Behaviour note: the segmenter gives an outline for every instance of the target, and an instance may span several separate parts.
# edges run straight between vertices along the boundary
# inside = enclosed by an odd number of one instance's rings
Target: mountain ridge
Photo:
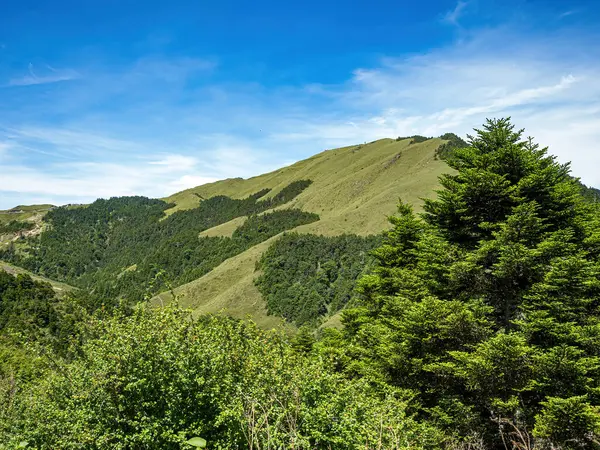
[[[364,234],[382,231],[387,225],[387,216],[394,212],[395,204],[400,196],[406,201],[419,205],[421,196],[428,194],[437,184],[437,177],[449,167],[436,156],[436,150],[447,141],[436,138],[413,144],[411,138],[401,140],[383,139],[369,143],[327,150],[277,170],[247,179],[231,178],[191,188],[162,199],[169,203],[174,203],[176,207],[166,210],[167,214],[197,206],[200,196],[206,198],[216,195],[225,195],[235,198],[245,197],[266,188],[272,189],[264,198],[271,197],[290,182],[299,179],[311,179],[314,184],[289,203],[278,208],[298,208],[322,215],[320,223],[305,229],[306,231],[339,234],[345,232]],[[354,215],[358,212],[361,220],[356,221]],[[342,224],[346,218],[351,223]],[[390,207],[390,196],[394,197]],[[368,209],[364,201],[369,201]],[[323,222],[329,222],[325,227]]]

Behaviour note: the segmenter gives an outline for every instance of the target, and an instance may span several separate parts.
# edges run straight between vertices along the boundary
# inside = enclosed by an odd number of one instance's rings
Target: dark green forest
[[[318,236],[306,234],[289,233],[278,240],[264,253],[257,267],[262,272],[255,282],[267,304],[269,313],[283,317],[299,325],[317,325],[320,319],[333,314],[345,307],[354,295],[356,281],[369,267],[373,259],[369,253],[382,241],[378,236],[364,237],[349,235],[333,237]]]
[[[0,258],[52,279],[66,282],[91,292],[99,298],[110,302],[122,297],[134,303],[165,288],[164,279],[176,286],[200,277],[227,259],[283,231],[318,220],[318,215],[291,209],[285,209],[263,214],[267,210],[287,203],[310,185],[310,181],[301,180],[291,184],[272,197],[259,201],[270,190],[264,190],[244,199],[233,199],[223,195],[201,200],[198,207],[187,211],[179,211],[165,218],[165,210],[173,206],[162,201],[143,197],[125,197],[98,200],[86,207],[76,208],[61,207],[48,212],[44,219],[50,226],[40,236],[28,239],[27,246],[13,246],[0,253]],[[248,220],[234,232],[232,237],[199,237],[200,232],[241,216],[249,216]],[[159,281],[155,279],[158,272],[165,274]]]
[[[36,327],[47,328],[53,323],[53,310],[52,305],[56,301],[54,292],[52,288],[49,284],[45,283],[36,282],[26,275],[13,276],[4,271],[0,271],[0,330],[7,328],[18,328],[26,324]]]
[[[325,315],[341,310],[341,329],[303,327],[296,335],[259,329],[249,321],[207,315],[195,317],[174,304],[156,309],[143,302],[116,302],[113,308],[97,307],[85,288],[58,300],[48,286],[24,276],[0,275],[0,441],[5,448],[72,449],[189,449],[188,440],[199,436],[213,449],[461,449],[567,450],[600,449],[600,209],[594,195],[571,176],[569,165],[559,163],[506,119],[488,120],[462,147],[453,149],[446,159],[454,172],[440,177],[441,187],[418,214],[401,201],[384,237],[343,236],[332,238],[286,234],[270,248],[256,268],[262,271],[257,283],[271,311],[299,324],[317,326]],[[100,272],[116,291],[128,274],[145,273],[144,283],[158,274],[142,267],[122,272],[132,260],[124,258],[113,265],[106,256],[118,250],[117,242],[132,244],[124,247],[180,278],[197,263],[179,266],[187,241],[198,245],[198,230],[213,220],[193,211],[162,218],[166,205],[153,199],[129,198],[101,201],[73,214],[64,209],[48,219],[52,227],[25,255],[14,249],[13,257],[44,274],[52,270],[64,277],[98,289]],[[220,223],[235,213],[251,218],[220,246],[261,241],[264,236],[316,218],[291,209],[261,216],[256,198],[206,200]],[[59,255],[59,237],[83,255]],[[172,258],[159,259],[153,241],[173,250]],[[67,228],[80,219],[90,226]]]
[[[34,228],[35,224],[31,222],[27,222],[15,220],[5,223],[0,223],[0,233],[15,233],[30,230]]]

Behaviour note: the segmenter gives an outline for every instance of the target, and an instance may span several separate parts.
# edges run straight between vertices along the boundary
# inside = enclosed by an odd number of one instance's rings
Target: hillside
[[[444,141],[435,139],[413,144],[411,139],[396,140],[382,139],[372,143],[324,151],[314,156],[270,173],[247,179],[228,179],[182,191],[163,200],[177,205],[166,213],[197,207],[199,197],[208,198],[217,195],[224,195],[234,198],[242,198],[266,188],[273,189],[265,196],[269,198],[294,180],[309,179],[314,183],[286,206],[320,214],[321,218],[319,222],[300,228],[306,232],[334,235],[344,233],[368,234],[379,232],[387,226],[387,216],[393,212],[399,196],[409,203],[420,204],[421,196],[428,195],[437,184],[437,178],[448,166],[435,157],[435,151]],[[222,226],[225,234],[230,231]]]
[[[337,156],[351,166],[347,149],[312,157],[312,167],[302,171],[293,166],[278,172],[284,187],[255,182],[250,193],[203,196],[195,209],[144,197],[100,199],[83,208],[57,207],[47,212],[40,235],[24,236],[0,254],[39,275],[53,275],[83,288],[61,298],[48,284],[17,275],[23,269],[0,264],[0,286],[0,382],[0,440],[14,448],[87,448],[103,441],[101,448],[115,448],[124,442],[140,448],[182,448],[185,442],[220,448],[294,448],[479,449],[596,449],[600,441],[599,370],[600,203],[594,190],[584,188],[567,168],[530,141],[523,141],[508,119],[493,119],[477,130],[471,146],[452,149],[445,168],[429,146],[380,140],[354,167],[336,166],[339,178],[323,176],[323,167]],[[389,230],[363,219],[361,203],[385,206],[372,187],[393,191],[399,179],[415,199],[435,167],[448,172],[437,178],[440,188],[417,208],[389,196]],[[176,289],[179,305],[161,291]],[[394,175],[395,162],[412,161]],[[345,234],[362,223],[374,228]],[[358,184],[357,201],[345,192]],[[350,221],[353,205],[360,220]],[[151,295],[160,308],[147,306]],[[228,317],[252,317],[257,323]]]
[[[384,139],[367,144],[325,151],[312,157],[276,171],[249,179],[229,179],[201,186],[178,193],[164,199],[177,205],[170,212],[191,208],[198,204],[198,195],[205,198],[224,194],[238,199],[265,188],[274,189],[266,196],[270,196],[295,179],[311,179],[313,183],[285,207],[293,207],[319,214],[321,220],[297,227],[294,231],[332,236],[350,233],[361,235],[376,234],[390,226],[387,217],[395,212],[399,198],[420,208],[422,197],[429,196],[438,185],[438,175],[450,170],[445,162],[436,157],[436,151],[444,140],[432,139],[419,143],[411,143],[411,139],[400,140]],[[277,236],[224,262],[208,274],[174,289],[180,304],[199,313],[223,311],[235,317],[251,316],[259,325],[270,327],[278,322],[278,318],[267,315],[265,302],[254,283],[257,275],[256,266],[263,253]],[[202,233],[207,236],[229,236],[242,221],[238,217],[229,223],[219,225]],[[170,298],[169,292],[160,295],[163,302]]]
[[[15,220],[18,221],[32,221],[42,217],[47,212],[55,206],[47,204],[42,205],[20,205],[8,210],[0,210],[0,224],[10,222]]]
[[[449,167],[437,155],[448,141],[413,137],[404,139],[383,139],[371,143],[326,151],[273,172],[248,179],[229,179],[193,188],[160,200],[135,197],[100,199],[83,208],[63,207],[20,207],[7,214],[30,214],[25,219],[5,223],[0,259],[44,277],[66,283],[92,293],[101,301],[116,302],[120,297],[135,302],[160,294],[155,303],[168,301],[173,286],[182,305],[199,313],[223,311],[235,317],[251,317],[262,326],[271,327],[281,323],[282,317],[295,324],[306,323],[317,325],[344,307],[351,297],[352,287],[365,262],[352,260],[355,249],[366,255],[373,246],[361,237],[380,233],[388,227],[388,216],[394,213],[399,199],[419,207],[422,197],[430,196],[439,177]],[[297,277],[309,277],[303,281],[287,277],[281,291],[288,294],[268,294],[264,282],[261,293],[254,284],[260,272],[259,263],[266,250],[276,247],[282,233],[291,231],[321,237],[309,245],[324,249],[319,260],[298,262],[306,257],[295,253],[296,244],[291,241],[292,256],[284,249]],[[329,274],[337,279],[326,283],[317,279],[321,263],[327,263]],[[350,243],[326,239],[344,234],[355,235],[354,250],[344,247]],[[350,257],[334,268],[329,254],[339,254]],[[310,312],[302,313],[304,301],[313,303]],[[316,302],[317,291],[329,300]],[[294,283],[303,283],[305,291],[300,293]]]
[[[52,210],[55,206],[43,204],[45,205],[20,205],[8,210],[0,210],[0,250],[7,247],[10,243],[15,243],[20,239],[26,237],[35,236],[42,232],[42,219],[48,211]]]
[[[31,276],[33,280],[40,282],[45,282],[50,283],[57,296],[61,297],[68,292],[76,289],[64,283],[59,282],[43,277],[34,274],[24,269],[10,264],[0,260],[0,270],[8,273],[14,275],[25,274]]]

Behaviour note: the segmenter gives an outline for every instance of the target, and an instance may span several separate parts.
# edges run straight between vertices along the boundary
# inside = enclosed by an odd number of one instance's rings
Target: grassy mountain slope
[[[199,196],[206,198],[216,195],[225,195],[235,198],[242,198],[267,187],[272,189],[266,197],[272,196],[294,180],[309,179],[314,183],[292,201],[280,208],[299,208],[305,211],[318,213],[322,219],[318,222],[301,227],[300,231],[331,235],[345,233],[367,234],[379,232],[387,226],[386,217],[394,211],[397,200],[401,196],[405,201],[419,205],[421,196],[429,195],[437,183],[437,176],[447,169],[445,162],[435,159],[435,151],[444,141],[437,139],[431,139],[419,144],[410,144],[410,139],[399,141],[383,139],[367,144],[325,151],[312,157],[276,171],[248,179],[228,179],[186,190],[164,199],[177,205],[167,213],[198,206]],[[218,226],[225,234],[230,232],[230,227],[223,225]],[[204,233],[210,236],[211,229]],[[216,229],[214,234],[221,235]]]
[[[21,221],[32,221],[42,217],[45,213],[53,207],[53,205],[45,205],[30,205],[26,206],[22,205],[17,206],[8,210],[0,210],[0,224],[10,222],[14,220]]]
[[[235,230],[246,222],[248,216],[242,216],[244,217],[239,217],[204,231],[199,234],[202,237],[232,237]]]
[[[21,205],[15,207],[8,210],[0,210],[0,249],[4,248],[12,242],[17,241],[20,237],[36,235],[40,233],[43,228],[42,223],[42,219],[47,212],[51,210],[54,205],[31,205],[27,206]],[[8,230],[5,228],[9,228],[16,224],[16,229]],[[21,230],[18,229],[22,225],[26,226]]]
[[[155,279],[155,270],[164,269],[168,280],[175,285],[182,304],[200,312],[215,312],[223,310],[237,317],[251,316],[263,326],[270,327],[280,323],[280,319],[267,315],[264,301],[254,285],[257,261],[274,240],[262,241],[285,230],[332,236],[347,233],[366,235],[380,232],[388,226],[386,217],[394,212],[399,197],[418,206],[422,196],[430,196],[437,183],[437,176],[448,168],[436,155],[436,151],[444,141],[437,138],[423,141],[382,139],[371,143],[326,151],[282,169],[246,180],[230,179],[197,187],[166,198],[167,203],[140,197],[130,197],[96,201],[80,212],[69,207],[55,209],[48,213],[50,224],[37,242],[35,237],[41,230],[41,218],[51,207],[18,207],[8,214],[36,220],[35,233],[31,240],[22,234],[9,239],[12,244],[5,251],[6,260],[35,271],[39,274],[62,280],[112,298],[123,295],[131,299],[141,299]],[[30,227],[31,223],[20,222],[19,226]],[[69,251],[65,252],[64,242],[69,242]],[[161,219],[165,208],[169,218]],[[249,220],[243,215],[258,214]],[[198,235],[210,239],[195,240]],[[218,236],[229,237],[221,241]]]
[[[254,267],[264,251],[275,241],[276,236],[251,248],[237,256],[232,257],[204,276],[200,278],[175,289],[180,305],[193,310],[195,314],[224,312],[229,315],[239,318],[251,317],[259,326],[266,329],[280,326],[284,323],[280,317],[267,315],[266,305],[260,293],[253,282],[255,275]],[[154,304],[166,303],[170,301],[172,297],[170,292],[165,292],[153,299]]]
[[[388,227],[387,216],[395,212],[398,197],[420,208],[420,197],[429,196],[438,185],[437,177],[450,168],[435,156],[435,150],[445,141],[434,139],[412,145],[410,139],[399,141],[384,139],[369,144],[330,150],[271,173],[248,179],[229,179],[183,191],[165,199],[177,205],[171,211],[191,208],[197,205],[200,196],[206,198],[219,194],[241,198],[265,188],[273,189],[267,196],[271,196],[296,179],[310,179],[314,183],[283,208],[292,207],[319,214],[322,220],[296,228],[298,232],[332,235],[351,233],[363,235],[381,232]],[[181,304],[198,312],[225,312],[236,317],[252,316],[261,326],[270,327],[279,323],[281,319],[266,315],[265,303],[253,281],[258,274],[255,267],[262,254],[277,237],[268,240],[223,263],[209,273],[200,278],[175,289]],[[238,218],[203,232],[207,236],[228,235],[245,220]],[[169,300],[170,294],[161,294],[163,301]]]

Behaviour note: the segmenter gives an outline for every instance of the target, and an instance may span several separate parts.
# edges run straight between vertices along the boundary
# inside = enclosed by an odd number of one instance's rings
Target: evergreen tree
[[[393,225],[384,245],[374,252],[379,266],[358,283],[365,305],[344,314],[345,355],[340,358],[348,372],[414,391],[422,404],[424,414],[463,435],[474,428],[490,443],[501,445],[506,423],[519,430],[535,430],[541,444],[564,445],[565,437],[554,430],[566,427],[571,447],[592,448],[598,424],[589,418],[600,400],[600,326],[598,310],[600,274],[597,206],[585,200],[578,182],[569,175],[569,164],[560,164],[530,139],[524,140],[508,119],[490,120],[469,139],[469,147],[455,150],[448,164],[457,172],[442,176],[438,199],[425,201],[424,213],[418,218],[407,205],[400,204],[398,215],[390,219]],[[565,418],[556,405],[572,402],[578,399],[572,410],[581,425],[560,424]]]

